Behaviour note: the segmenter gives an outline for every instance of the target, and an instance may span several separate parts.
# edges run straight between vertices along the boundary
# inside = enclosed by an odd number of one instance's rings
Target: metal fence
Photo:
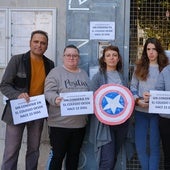
[[[170,50],[170,1],[168,0],[131,0],[130,19],[130,68],[132,68],[135,61],[137,57],[140,57],[142,49],[146,39],[149,37],[154,37],[158,38],[161,42],[165,50]],[[130,76],[133,70],[134,69],[131,69]]]
[[[164,48],[164,50],[170,50],[170,1],[168,0],[131,0],[130,15],[130,59],[129,64],[130,62],[129,69],[130,69],[129,76],[130,80],[133,72],[134,64],[137,58],[141,57],[141,52],[146,39],[149,37],[155,37],[159,39]],[[137,155],[135,154],[132,159],[128,162],[127,166],[127,170],[139,170],[140,168],[139,162],[137,158]],[[160,170],[163,170],[163,161],[162,150],[161,148],[161,153]]]

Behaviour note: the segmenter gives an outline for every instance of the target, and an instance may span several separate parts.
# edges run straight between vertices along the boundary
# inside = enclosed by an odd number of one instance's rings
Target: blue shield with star
[[[102,85],[94,94],[94,110],[95,114],[99,121],[100,121],[105,124],[110,125],[117,125],[122,123],[126,121],[131,115],[133,111],[134,107],[134,99],[132,94],[129,89],[124,86],[115,84],[104,84],[106,85]]]

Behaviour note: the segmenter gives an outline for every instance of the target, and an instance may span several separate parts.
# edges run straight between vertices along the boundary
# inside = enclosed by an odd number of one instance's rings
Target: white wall
[[[57,35],[55,35],[57,38],[57,48],[56,54],[57,58],[56,59],[56,66],[58,62],[59,63],[60,63],[60,59],[59,59],[62,53],[65,46],[66,28],[66,2],[68,1],[62,0],[25,0],[1,0],[0,3],[0,8],[49,8],[56,8],[57,10],[57,19],[56,23]],[[39,170],[44,168],[44,167],[46,163],[47,156],[48,158],[49,144],[48,135],[47,124],[45,123],[43,132],[42,136],[41,153],[39,166]],[[3,123],[0,119],[0,165],[1,163],[4,145],[5,133],[5,123]],[[19,169],[24,169],[24,158],[26,146],[25,142],[26,140],[26,132],[24,133],[23,144],[22,149],[20,154],[21,154],[19,161],[19,165],[20,163]],[[0,118],[2,115],[2,113],[4,106],[2,98],[2,94],[0,92]],[[4,69],[0,69],[0,82],[2,77]]]

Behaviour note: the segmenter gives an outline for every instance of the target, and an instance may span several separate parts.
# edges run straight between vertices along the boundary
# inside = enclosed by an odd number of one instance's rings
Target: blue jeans
[[[135,141],[138,158],[140,162],[142,170],[157,170],[159,169],[160,155],[160,144],[159,125],[159,117],[157,114],[153,114],[136,111],[135,112]]]

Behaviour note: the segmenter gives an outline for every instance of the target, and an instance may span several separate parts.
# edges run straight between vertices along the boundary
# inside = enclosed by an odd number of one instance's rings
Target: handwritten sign
[[[64,116],[76,115],[91,114],[93,113],[93,92],[91,91],[87,91],[89,92],[81,92],[65,93],[60,93],[60,97],[63,97],[63,99],[60,105],[61,109],[61,115]]]
[[[154,90],[150,91],[151,97],[150,95],[149,104],[149,113],[153,113],[166,114],[170,114],[170,91],[152,91]]]
[[[14,124],[18,124],[35,120],[43,118],[48,117],[48,114],[45,99],[44,95],[37,95],[39,96],[30,97],[30,101],[28,104],[25,99],[19,99],[11,100],[10,102],[12,111],[13,121],[14,119]]]

